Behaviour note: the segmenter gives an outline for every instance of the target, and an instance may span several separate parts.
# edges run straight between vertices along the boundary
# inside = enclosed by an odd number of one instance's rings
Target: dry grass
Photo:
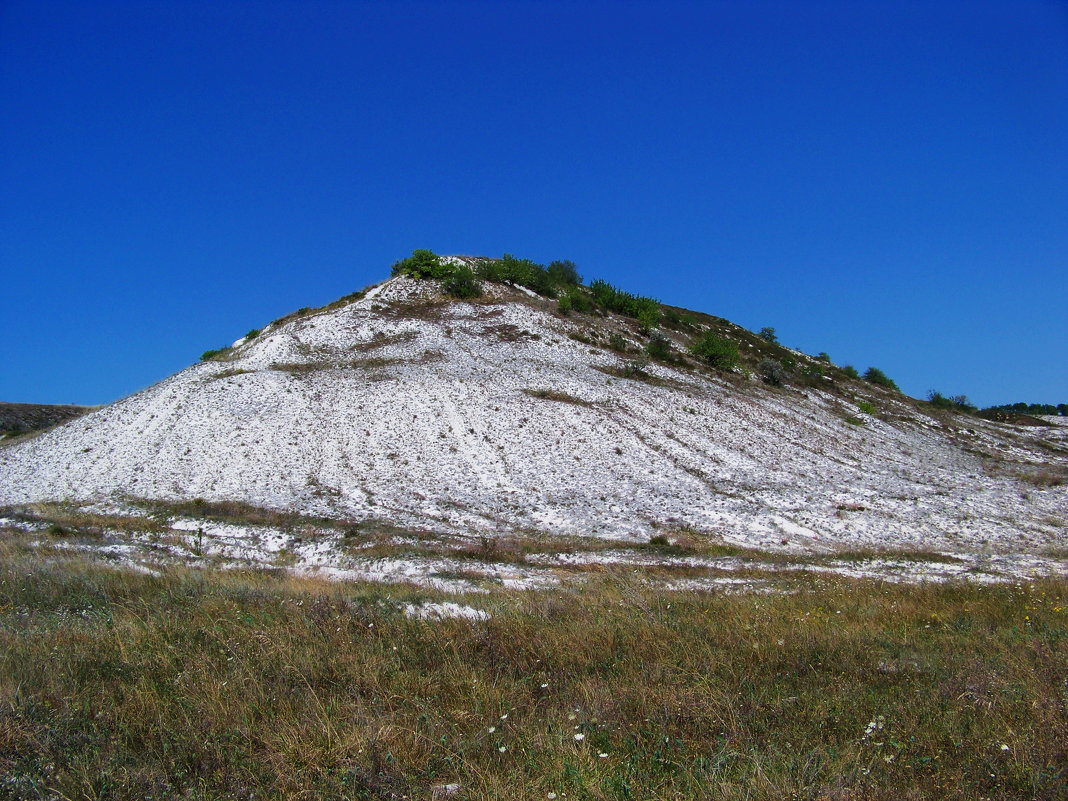
[[[529,396],[534,398],[559,402],[588,407],[592,405],[589,401],[576,397],[564,392],[550,389],[538,389],[524,388],[522,391]]]
[[[628,572],[608,572],[582,589],[467,599],[493,613],[490,621],[416,621],[403,616],[399,605],[429,597],[410,588],[326,583],[262,572],[172,570],[154,577],[36,555],[7,542],[0,553],[0,798],[432,798],[435,786],[458,782],[456,798],[681,799],[1063,799],[1068,743],[1065,682],[1068,659],[1068,588],[1063,581],[995,587],[933,585],[905,588],[866,582],[805,581],[788,594],[735,596],[657,592],[634,582]]]

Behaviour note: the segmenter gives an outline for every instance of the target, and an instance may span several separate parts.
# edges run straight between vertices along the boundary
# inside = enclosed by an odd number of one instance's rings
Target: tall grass
[[[790,593],[730,596],[654,591],[612,572],[580,589],[467,598],[493,615],[487,622],[406,618],[401,605],[428,597],[408,588],[301,581],[281,574],[171,570],[157,577],[30,553],[8,545],[0,557],[0,798],[431,798],[457,783],[454,798],[577,799],[1063,799],[1068,759],[1068,586],[1052,581],[1022,586],[933,585],[902,587],[870,582],[799,582]]]

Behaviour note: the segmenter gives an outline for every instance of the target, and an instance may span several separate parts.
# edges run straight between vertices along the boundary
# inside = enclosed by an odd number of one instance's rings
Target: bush
[[[776,329],[772,327],[764,327],[759,331],[758,336],[768,342],[774,344],[778,344],[778,339],[776,333]]]
[[[820,361],[828,364],[832,364],[832,361],[828,353],[824,352],[820,352],[815,358]]]
[[[524,287],[544,297],[553,298],[557,295],[555,284],[546,268],[528,259],[520,259],[510,254],[505,254],[499,259],[481,263],[478,272],[479,277],[494,282],[507,282]]]
[[[254,339],[260,335],[262,329],[251,329],[245,336],[244,338],[246,341]]]
[[[661,316],[658,308],[654,306],[641,308],[637,316],[640,332],[647,334],[657,327],[660,321]]]
[[[471,268],[466,265],[461,265],[454,268],[451,274],[442,282],[442,288],[445,293],[455,298],[466,299],[477,297],[482,294],[482,287]]]
[[[673,352],[671,342],[666,337],[655,332],[646,346],[646,352],[649,357],[661,361],[673,361]]]
[[[591,304],[584,291],[577,287],[571,287],[562,293],[558,302],[558,310],[563,314],[567,314],[573,311],[583,313],[591,311]]]
[[[875,367],[869,367],[864,374],[864,380],[870,383],[890,389],[894,391],[900,391],[895,382],[891,379],[882,371]]]
[[[550,278],[553,282],[562,285],[577,285],[581,284],[581,276],[577,273],[577,268],[574,262],[569,260],[559,260],[551,262],[548,266],[547,271]]]
[[[608,345],[611,350],[619,352],[627,352],[629,349],[626,339],[618,333],[613,332],[610,336],[608,341]]]
[[[423,279],[430,278],[439,279],[447,277],[454,271],[453,265],[444,262],[430,250],[417,249],[407,258],[394,263],[392,270],[393,275],[409,275],[415,278]]]
[[[869,415],[874,416],[876,413],[876,407],[871,403],[866,401],[862,401],[857,403],[857,408],[861,411]]]
[[[967,397],[963,395],[948,397],[935,390],[929,391],[927,399],[930,404],[936,408],[953,411],[964,412],[972,412],[978,410],[975,406],[971,404]]]
[[[621,290],[602,280],[598,279],[590,283],[590,293],[594,301],[605,310],[629,317],[638,319],[643,331],[649,331],[658,325],[662,314],[660,304],[652,298],[640,296]]]
[[[718,336],[707,330],[701,338],[690,349],[694,355],[706,361],[712,367],[719,370],[730,370],[739,365],[739,351],[737,345],[729,340]]]
[[[201,361],[215,361],[222,360],[222,358],[229,354],[232,349],[228,347],[210,350],[203,352],[200,358]]]
[[[842,373],[849,378],[855,379],[859,379],[860,375],[856,368],[851,365],[844,365],[841,369]]]
[[[764,383],[773,386],[782,386],[787,379],[787,372],[780,362],[769,358],[765,358],[760,361],[757,366],[757,371]]]

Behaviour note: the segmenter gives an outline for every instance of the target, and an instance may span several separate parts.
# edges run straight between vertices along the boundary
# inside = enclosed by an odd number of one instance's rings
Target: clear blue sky
[[[103,403],[132,393],[296,307],[321,304],[388,275],[389,264],[420,246],[439,252],[574,259],[583,274],[756,328],[774,326],[784,343],[861,367],[878,365],[912,395],[967,393],[976,403],[1068,402],[1068,6],[1063,2],[669,2],[162,2],[0,0],[0,268],[2,275],[0,401]]]

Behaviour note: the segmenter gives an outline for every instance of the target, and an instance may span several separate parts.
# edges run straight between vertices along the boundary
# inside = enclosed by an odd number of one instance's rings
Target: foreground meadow
[[[653,589],[624,568],[595,575],[583,585],[538,592],[473,594],[449,599],[489,613],[486,619],[420,616],[445,596],[409,587],[311,581],[276,571],[213,571],[174,567],[154,576],[112,568],[74,554],[44,553],[7,540],[0,553],[0,798],[111,799],[157,798],[538,799],[1065,799],[1068,779],[1068,582],[1053,579],[1017,585],[935,584],[908,586],[830,576],[788,578],[768,593],[720,594]]]

